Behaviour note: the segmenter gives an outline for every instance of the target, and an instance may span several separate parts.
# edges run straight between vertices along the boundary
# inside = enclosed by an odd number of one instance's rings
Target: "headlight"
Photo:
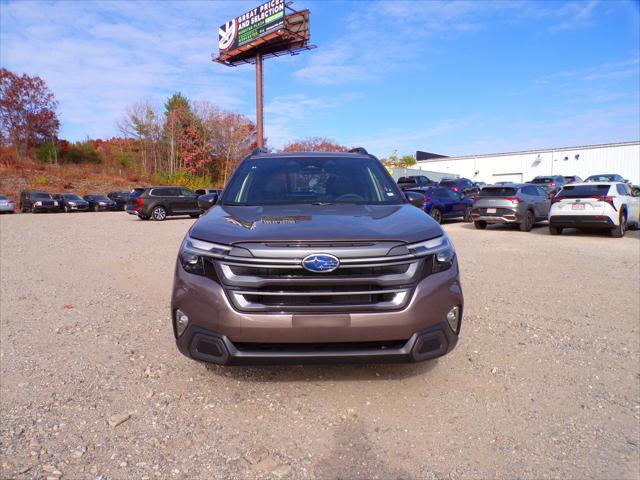
[[[33,204],[36,206],[41,206],[42,204],[42,202],[41,201],[37,201]]]
[[[54,206],[58,206],[59,205],[57,201],[52,202],[54,203]]]
[[[455,260],[455,250],[447,235],[445,235],[429,240],[408,245],[407,246],[410,252],[419,257],[430,255],[433,255],[432,273],[437,273],[449,269]]]
[[[183,243],[179,256],[180,262],[182,266],[187,272],[200,275],[204,275],[204,257],[221,258],[228,254],[231,249],[230,246],[212,243],[194,239],[188,236]]]
[[[76,202],[72,201],[70,201],[67,203],[71,206],[76,206]]]
[[[106,205],[106,202],[99,202],[98,201],[99,205],[103,206]]]

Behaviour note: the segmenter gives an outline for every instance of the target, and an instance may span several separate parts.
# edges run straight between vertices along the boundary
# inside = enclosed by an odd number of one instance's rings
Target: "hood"
[[[415,242],[433,238],[443,234],[442,228],[422,210],[410,204],[377,206],[365,205],[326,205],[276,206],[214,206],[191,227],[190,234],[194,238],[217,243],[228,244],[251,241],[261,242],[268,241],[365,241],[394,241]]]

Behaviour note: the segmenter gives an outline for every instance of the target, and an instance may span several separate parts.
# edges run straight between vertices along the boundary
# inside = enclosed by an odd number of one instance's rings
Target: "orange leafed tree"
[[[281,150],[285,152],[300,151],[313,151],[336,152],[345,152],[349,150],[347,147],[336,144],[333,140],[322,137],[309,137],[311,138],[297,140],[289,143]]]

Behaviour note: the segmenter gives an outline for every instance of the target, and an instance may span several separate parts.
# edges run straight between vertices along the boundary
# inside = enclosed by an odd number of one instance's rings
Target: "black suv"
[[[128,199],[129,201],[130,192],[111,192],[106,195],[109,199],[116,203],[117,210],[125,211],[126,206]]]
[[[403,190],[410,188],[415,188],[433,186],[437,185],[437,182],[431,181],[428,177],[424,176],[406,176],[404,177],[400,177],[397,182],[398,186]]]
[[[106,211],[116,211],[117,207],[116,203],[108,198],[104,195],[98,194],[84,195],[84,199],[88,202],[90,210],[95,212]]]
[[[464,178],[445,178],[440,181],[439,186],[449,188],[459,193],[464,195],[464,197],[473,197],[479,193],[480,189],[475,183],[468,179]]]
[[[152,187],[136,188],[130,193],[130,197],[126,205],[126,212],[133,215],[138,215],[139,219],[146,220],[152,218],[157,221],[165,220],[167,216],[186,215],[196,218],[201,214],[201,209],[198,204],[198,195],[194,192],[184,187],[170,186],[156,186]]]
[[[59,208],[59,203],[55,200],[52,197],[49,193],[40,191],[22,191],[20,195],[20,200],[19,207],[21,212],[24,213],[30,211],[34,213],[39,212],[57,212]]]

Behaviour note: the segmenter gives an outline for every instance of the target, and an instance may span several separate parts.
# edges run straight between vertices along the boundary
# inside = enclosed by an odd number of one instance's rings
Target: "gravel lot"
[[[552,238],[544,225],[527,234],[504,226],[476,232],[470,224],[452,223],[445,226],[458,250],[467,305],[460,344],[452,354],[437,361],[414,365],[328,366],[233,368],[209,367],[184,358],[175,348],[168,314],[174,261],[180,241],[193,219],[171,219],[161,223],[139,221],[123,213],[0,216],[0,286],[1,346],[0,429],[2,478],[297,478],[415,478],[438,479],[481,478],[640,478],[640,237],[636,231],[621,239],[575,232]]]

